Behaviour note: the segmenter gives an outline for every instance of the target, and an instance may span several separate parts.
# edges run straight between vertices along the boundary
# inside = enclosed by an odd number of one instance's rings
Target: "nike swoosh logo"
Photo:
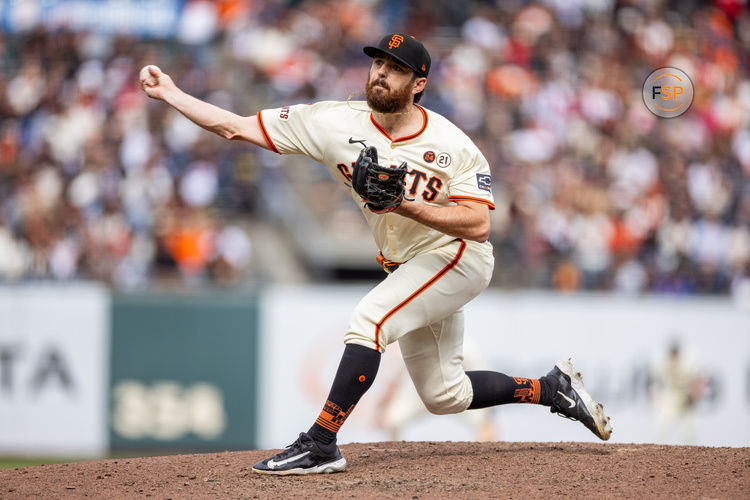
[[[576,402],[572,399],[561,392],[559,391],[556,392],[559,394],[570,403],[569,409],[571,409],[575,407],[576,406]],[[269,464],[270,466],[270,461]]]
[[[311,453],[308,451],[302,453],[277,462],[272,459],[268,461],[268,466],[272,469],[286,464],[297,460]]]

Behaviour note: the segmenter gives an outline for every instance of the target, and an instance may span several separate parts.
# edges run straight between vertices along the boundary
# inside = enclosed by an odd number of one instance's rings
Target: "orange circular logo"
[[[644,103],[649,110],[656,115],[663,118],[673,118],[684,114],[692,103],[694,92],[693,85],[688,75],[680,69],[672,67],[665,67],[653,71],[644,82],[642,93]]]
[[[400,45],[404,40],[404,39],[402,35],[395,34],[397,35],[393,35],[388,44],[389,49],[391,49],[399,47]]]
[[[432,163],[435,159],[435,153],[432,151],[428,151],[424,153],[423,157],[424,161],[428,163]]]

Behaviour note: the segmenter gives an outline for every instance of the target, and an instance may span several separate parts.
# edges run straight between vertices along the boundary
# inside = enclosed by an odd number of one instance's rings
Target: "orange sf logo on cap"
[[[397,48],[404,40],[403,36],[396,34],[395,36],[394,34],[388,44],[388,48],[390,49]]]

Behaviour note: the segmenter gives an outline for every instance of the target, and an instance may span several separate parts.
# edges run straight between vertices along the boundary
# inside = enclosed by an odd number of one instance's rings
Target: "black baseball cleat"
[[[612,430],[610,419],[604,413],[602,405],[596,402],[584,388],[582,379],[580,374],[574,370],[570,358],[566,361],[558,361],[557,365],[546,375],[553,378],[558,384],[555,390],[550,411],[569,419],[579,421],[602,440],[609,440]]]
[[[254,465],[252,470],[257,473],[279,475],[294,475],[332,473],[346,471],[346,459],[342,457],[336,444],[332,442],[330,451],[324,449],[324,445],[318,443],[306,433],[302,432],[297,440],[278,454]]]

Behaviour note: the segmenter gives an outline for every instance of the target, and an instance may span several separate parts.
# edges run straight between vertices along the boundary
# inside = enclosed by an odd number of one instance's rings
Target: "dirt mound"
[[[381,498],[435,498],[458,497],[475,498],[568,497],[629,497],[746,498],[750,489],[750,448],[719,448],[608,444],[550,443],[383,442],[345,445],[340,448],[348,461],[347,472],[331,475],[276,477],[256,474],[251,471],[252,464],[270,455],[268,450],[105,460],[19,468],[0,472],[0,497],[7,499],[33,497],[49,498],[96,497],[117,498],[152,497],[161,499],[214,497],[235,498],[326,498],[330,497]]]

